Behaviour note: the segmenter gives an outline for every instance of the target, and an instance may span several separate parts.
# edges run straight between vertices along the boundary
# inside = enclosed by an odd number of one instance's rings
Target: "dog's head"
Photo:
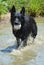
[[[11,13],[11,22],[13,29],[17,30],[21,29],[21,28],[24,24],[24,20],[25,12],[25,8],[23,6],[22,9],[20,12],[17,12],[14,6],[13,6],[10,11]]]

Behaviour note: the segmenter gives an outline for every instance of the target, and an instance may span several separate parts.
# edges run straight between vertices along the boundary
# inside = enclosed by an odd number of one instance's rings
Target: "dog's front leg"
[[[25,47],[27,45],[26,41],[27,43],[27,39],[24,39],[26,40],[22,40],[20,43],[20,47],[19,45],[18,49]]]
[[[18,38],[16,38],[17,42],[17,49],[19,47],[21,40]]]

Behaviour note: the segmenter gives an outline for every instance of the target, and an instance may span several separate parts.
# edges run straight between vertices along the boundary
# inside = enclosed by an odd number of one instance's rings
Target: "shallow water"
[[[24,48],[20,50],[15,50],[16,45],[15,44],[16,42],[15,38],[12,33],[11,26],[11,25],[7,23],[8,24],[1,24],[0,27],[0,65],[44,65],[44,23],[40,23],[36,24],[38,25],[38,34],[34,42],[34,43],[28,45]],[[29,44],[29,41],[28,42]]]

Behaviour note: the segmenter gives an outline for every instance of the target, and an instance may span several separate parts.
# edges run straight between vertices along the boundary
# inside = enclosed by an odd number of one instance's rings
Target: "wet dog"
[[[20,12],[17,12],[14,6],[13,6],[10,11],[11,15],[11,21],[12,29],[13,33],[16,38],[17,42],[17,48],[26,46],[27,44],[26,43],[29,36],[31,33],[31,35],[33,38],[34,40],[37,34],[37,27],[36,23],[34,19],[28,15],[26,15],[25,10],[25,8],[23,6]]]

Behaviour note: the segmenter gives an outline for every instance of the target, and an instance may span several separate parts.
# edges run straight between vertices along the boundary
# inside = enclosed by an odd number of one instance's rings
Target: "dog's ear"
[[[24,15],[25,13],[25,9],[26,8],[22,7],[22,10],[19,12]]]
[[[10,10],[11,13],[16,12],[16,11],[14,4]]]

